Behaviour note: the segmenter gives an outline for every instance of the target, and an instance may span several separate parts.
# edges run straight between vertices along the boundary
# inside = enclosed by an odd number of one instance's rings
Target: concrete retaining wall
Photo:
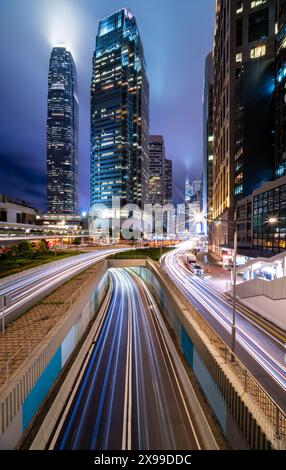
[[[237,296],[242,299],[258,296],[264,296],[269,298],[273,300],[277,300],[286,299],[286,277],[282,277],[272,281],[268,281],[263,279],[256,279],[242,283],[237,286]]]
[[[59,374],[63,366],[85,332],[88,325],[97,312],[106,292],[108,281],[106,274],[106,260],[98,264],[98,269],[93,282],[84,293],[65,315],[63,319],[51,330],[45,339],[33,353],[33,357],[26,360],[11,380],[8,386],[3,387],[0,391],[0,449],[10,449],[14,448],[31,421]]]
[[[280,449],[286,449],[286,442],[276,438],[275,428],[250,395],[246,393],[242,384],[231,368],[225,361],[210,339],[190,314],[191,306],[163,272],[157,263],[148,261],[145,268],[135,268],[135,270],[147,283],[164,315],[175,335],[184,355],[197,378],[205,395],[225,434],[234,449],[255,449],[260,450],[273,448]]]

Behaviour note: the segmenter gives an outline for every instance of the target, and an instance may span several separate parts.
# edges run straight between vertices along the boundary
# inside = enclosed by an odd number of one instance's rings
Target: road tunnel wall
[[[284,448],[285,441],[280,441],[275,438],[275,430],[264,415],[245,391],[230,369],[226,366],[222,357],[216,352],[209,339],[200,331],[200,327],[191,316],[191,304],[186,305],[186,301],[156,263],[148,261],[145,267],[136,267],[132,268],[146,283],[150,289],[175,336],[182,352],[193,372],[223,432],[233,449],[257,449]]]
[[[107,291],[109,281],[105,262],[100,262],[96,273],[87,286],[83,286],[82,294],[57,325],[51,331],[45,340],[37,349],[10,381],[3,386],[0,392],[0,449],[13,449],[29,426],[41,405],[51,389],[72,353],[87,330],[88,326],[98,312]]]

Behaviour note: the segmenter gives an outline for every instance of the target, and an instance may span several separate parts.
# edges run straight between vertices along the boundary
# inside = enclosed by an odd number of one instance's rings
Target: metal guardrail
[[[51,309],[51,313],[49,316],[49,325],[35,325],[34,330],[35,335],[38,333],[42,333],[43,338],[47,335],[56,324],[50,324],[50,321],[57,317],[62,316],[67,313],[70,308],[73,307],[78,300],[89,288],[98,274],[98,270],[89,275],[87,279],[83,283],[71,296],[71,297],[62,304],[55,304]],[[11,377],[22,363],[27,359],[31,357],[33,352],[39,344],[40,340],[34,347],[31,341],[21,347],[12,355],[7,359],[4,365],[0,367],[0,386],[8,386],[11,380]]]

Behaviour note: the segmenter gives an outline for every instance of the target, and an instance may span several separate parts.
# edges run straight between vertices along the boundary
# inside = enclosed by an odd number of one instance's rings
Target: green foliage
[[[18,246],[17,250],[20,255],[30,255],[35,252],[34,251],[34,250],[31,244],[31,243],[26,240],[22,240],[18,245]]]
[[[173,248],[148,248],[144,249],[140,249],[127,251],[115,254],[116,255],[112,255],[108,258],[113,259],[144,259],[149,257],[155,261],[159,261],[161,257],[162,256],[172,250]]]
[[[20,272],[26,269],[28,269],[44,264],[51,262],[55,260],[55,256],[53,251],[46,250],[41,252],[33,250],[33,247],[31,253],[27,254],[27,252],[19,252],[18,246],[13,246],[10,250],[3,254],[0,258],[0,278]],[[75,251],[57,251],[57,259],[61,259],[72,256],[79,254]],[[23,245],[21,249],[25,248]]]
[[[46,241],[46,239],[45,241],[44,239],[40,241],[38,246],[38,250],[40,253],[44,253],[48,251],[48,245]]]

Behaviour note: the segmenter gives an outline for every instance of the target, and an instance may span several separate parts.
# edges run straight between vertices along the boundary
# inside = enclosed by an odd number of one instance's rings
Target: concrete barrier
[[[96,313],[105,295],[107,284],[100,284],[106,273],[107,267],[106,261],[98,263],[98,270],[84,292],[70,308],[64,316],[48,334],[45,339],[35,350],[32,357],[27,358],[11,378],[8,384],[1,387],[0,394],[0,449],[9,449],[14,448],[31,421],[36,412],[34,392],[37,386],[36,404],[39,406],[49,391],[69,356],[83,335],[89,323]],[[100,289],[95,298],[95,293],[99,285]]]

